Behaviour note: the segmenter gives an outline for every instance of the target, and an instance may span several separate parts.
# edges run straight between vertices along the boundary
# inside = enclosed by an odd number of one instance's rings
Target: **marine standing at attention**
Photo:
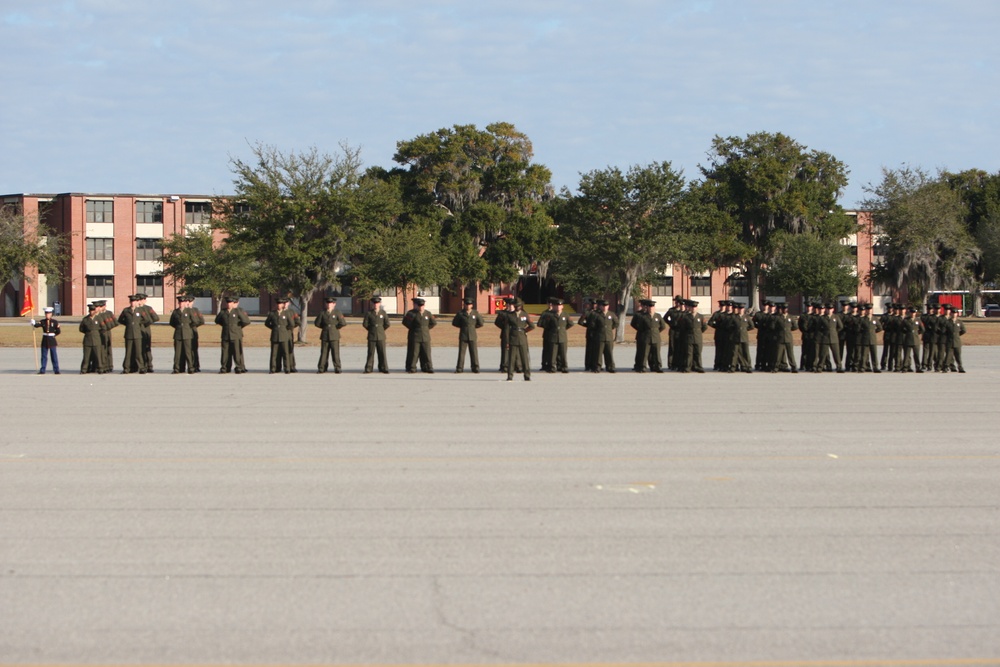
[[[390,325],[389,319],[381,305],[381,297],[375,296],[370,299],[371,307],[363,319],[362,326],[367,330],[367,358],[364,373],[373,373],[376,353],[378,358],[378,368],[380,373],[388,374],[389,370],[386,355],[386,330]]]
[[[543,357],[547,351],[548,357],[543,360],[542,367],[545,372],[552,373],[568,373],[568,337],[567,330],[576,324],[571,319],[563,313],[564,307],[564,299],[554,298],[550,300],[550,309],[544,312],[539,318],[537,326],[543,330]]]
[[[283,297],[277,299],[277,308],[269,313],[265,321],[265,326],[271,330],[270,340],[271,344],[271,352],[269,370],[272,374],[282,371],[287,374],[291,372],[289,349],[293,341],[293,321],[287,310],[289,299]]]
[[[57,349],[58,344],[56,338],[61,333],[61,329],[58,321],[54,319],[53,315],[54,309],[51,307],[44,307],[44,319],[37,321],[31,318],[30,322],[33,328],[41,328],[42,332],[40,369],[37,374],[45,374],[47,365],[47,359],[50,355],[53,368],[54,374],[60,374],[60,370]]]
[[[523,301],[517,298],[514,302],[514,312],[508,315],[506,319],[510,354],[507,377],[507,381],[512,381],[515,370],[519,365],[523,369],[525,381],[530,381],[530,360],[528,342],[526,334],[536,328],[529,316],[523,309]]]
[[[313,325],[321,329],[321,349],[317,373],[327,373],[331,356],[333,361],[335,374],[340,374],[342,370],[340,354],[340,329],[347,325],[347,321],[340,311],[336,309],[337,298],[329,296],[326,300],[326,309],[315,318]]]
[[[416,373],[418,360],[422,373],[434,373],[431,351],[431,337],[430,330],[436,326],[436,319],[432,313],[425,310],[425,300],[421,298],[413,299],[414,307],[404,315],[403,324],[408,330],[408,341],[406,363],[406,373]]]
[[[461,374],[464,370],[466,351],[468,351],[472,373],[479,373],[480,368],[477,345],[478,341],[477,330],[483,326],[483,319],[474,307],[474,300],[466,297],[463,302],[463,309],[456,314],[452,321],[452,325],[459,329],[459,345],[456,372]]]
[[[172,374],[186,373],[191,374],[195,373],[192,363],[192,351],[191,342],[193,334],[191,315],[187,306],[189,297],[181,295],[177,296],[178,306],[171,313],[169,323],[173,329],[174,355]]]
[[[243,354],[243,328],[250,325],[251,321],[246,312],[238,306],[239,301],[238,297],[226,297],[224,300],[225,306],[217,315],[215,323],[221,327],[220,349],[221,347],[220,373],[228,373],[234,370],[236,374],[241,374],[246,372]]]

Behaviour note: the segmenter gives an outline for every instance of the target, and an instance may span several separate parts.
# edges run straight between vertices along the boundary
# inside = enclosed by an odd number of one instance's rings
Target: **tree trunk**
[[[300,294],[298,298],[300,314],[300,319],[298,337],[298,342],[305,343],[306,339],[308,312],[308,303],[312,293],[307,294]]]
[[[626,318],[628,303],[628,299],[630,298],[635,285],[635,280],[629,280],[618,295],[618,299],[619,321],[616,336],[616,343],[624,343],[624,337],[626,325]]]
[[[409,309],[408,302],[408,291],[407,293],[408,284],[401,286],[401,287],[397,285],[396,288],[402,295],[402,308],[400,312],[403,314],[407,313]]]
[[[748,263],[746,266],[746,274],[749,300],[748,307],[748,311],[752,309],[758,308],[759,300],[759,281],[760,267],[755,263]]]

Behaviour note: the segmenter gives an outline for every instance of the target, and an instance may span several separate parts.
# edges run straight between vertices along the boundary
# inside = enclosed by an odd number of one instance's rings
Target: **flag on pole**
[[[26,284],[23,305],[21,312],[21,316],[25,316],[30,314],[34,311],[34,307],[31,289],[29,284]]]

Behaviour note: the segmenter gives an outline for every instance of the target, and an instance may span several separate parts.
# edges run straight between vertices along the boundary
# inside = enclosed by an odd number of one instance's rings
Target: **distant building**
[[[57,307],[63,315],[81,316],[86,313],[86,304],[97,299],[105,299],[114,313],[128,305],[127,296],[140,291],[149,295],[148,303],[159,313],[173,309],[177,290],[158,273],[162,268],[162,239],[210,226],[212,195],[161,195],[65,193],[61,194],[17,194],[0,196],[0,205],[18,207],[29,226],[40,221],[69,240],[70,255],[64,280],[53,283],[29,268],[28,279],[34,287],[36,312],[47,306]],[[688,272],[682,265],[666,266],[660,278],[643,288],[645,296],[655,300],[661,312],[669,307],[675,295],[697,300],[701,311],[710,312],[720,298],[748,302],[747,281],[728,268],[702,274]],[[843,241],[851,247],[860,279],[857,294],[843,296],[874,303],[877,313],[892,295],[875,294],[864,280],[880,257],[868,214],[852,212],[858,222],[857,232]],[[564,295],[552,281],[540,281],[529,267],[516,286],[490,286],[477,292],[477,308],[484,313],[495,311],[497,297],[515,292],[541,302],[556,292],[572,300],[575,295]],[[410,290],[406,303],[414,296],[422,296],[432,312],[453,312],[459,309],[464,294],[430,286]],[[363,313],[368,301],[354,297],[349,285],[336,285],[315,297],[308,312],[318,312],[326,296],[337,296],[339,308],[347,313]],[[19,316],[24,290],[24,280],[5,282],[0,300],[0,316]],[[274,295],[262,294],[241,297],[241,306],[254,315],[272,310]],[[382,305],[390,314],[403,313],[402,293],[382,293]],[[215,312],[208,294],[198,296],[194,304],[204,312]],[[801,296],[788,299],[791,312],[799,312]],[[766,295],[776,301],[786,300],[785,295]]]

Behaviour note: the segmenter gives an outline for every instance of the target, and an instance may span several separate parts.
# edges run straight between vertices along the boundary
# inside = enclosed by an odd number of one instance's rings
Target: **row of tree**
[[[811,150],[785,135],[760,132],[743,137],[715,137],[697,178],[689,181],[668,162],[597,170],[581,174],[576,191],[553,192],[550,170],[535,162],[531,140],[507,122],[481,128],[460,124],[398,143],[393,168],[364,168],[359,150],[343,143],[333,156],[316,149],[286,152],[264,144],[251,145],[252,160],[231,159],[235,191],[215,201],[211,228],[164,241],[164,275],[190,289],[213,293],[253,293],[262,288],[290,295],[305,314],[315,292],[346,284],[360,297],[385,289],[438,285],[457,291],[473,291],[481,284],[514,283],[528,266],[572,293],[617,294],[622,304],[645,282],[655,281],[669,264],[680,264],[693,273],[734,266],[745,280],[753,304],[761,284],[771,293],[832,297],[857,291],[854,263],[842,240],[852,233],[853,220],[836,201],[849,179],[845,165],[828,153]],[[863,208],[872,211],[884,260],[871,275],[877,285],[906,290],[916,302],[930,289],[977,289],[996,280],[1000,249],[1000,176],[977,171],[931,176],[919,169],[884,170],[882,183],[868,186]],[[51,259],[7,252],[7,234],[0,252],[5,275],[16,275],[32,264],[55,274]]]
[[[759,281],[768,274],[781,291],[826,295],[850,293],[857,286],[840,240],[850,232],[850,221],[836,201],[848,178],[845,166],[828,154],[810,150],[781,134],[757,133],[744,138],[716,137],[700,178],[689,182],[668,162],[583,173],[576,191],[553,192],[549,169],[534,162],[531,140],[507,122],[480,129],[471,125],[455,126],[397,143],[394,169],[362,169],[359,151],[343,144],[335,157],[316,150],[286,153],[265,144],[252,145],[253,161],[232,160],[234,194],[216,201],[213,239],[206,231],[166,241],[163,272],[193,288],[217,294],[265,288],[289,294],[303,312],[315,292],[348,281],[354,294],[365,296],[380,289],[440,285],[473,292],[481,284],[514,283],[525,268],[534,267],[542,280],[555,279],[569,292],[617,294],[622,304],[645,282],[656,280],[668,265],[679,264],[696,273],[730,265],[742,269],[755,301]],[[807,255],[814,263],[819,255],[802,246],[803,238],[824,251],[822,266],[783,266],[782,257]]]

